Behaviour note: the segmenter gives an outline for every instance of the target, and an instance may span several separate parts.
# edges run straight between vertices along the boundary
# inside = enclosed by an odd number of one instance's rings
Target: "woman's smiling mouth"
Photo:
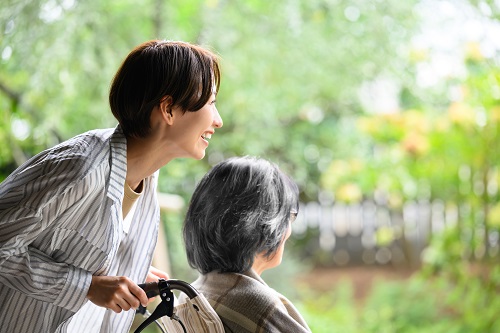
[[[212,133],[208,132],[205,133],[200,136],[206,141],[210,140],[212,135]]]

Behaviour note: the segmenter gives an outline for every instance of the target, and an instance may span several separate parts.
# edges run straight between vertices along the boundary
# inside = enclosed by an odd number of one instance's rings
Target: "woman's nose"
[[[223,126],[223,122],[221,117],[216,107],[214,113],[214,118],[213,123],[214,127],[219,128],[221,128]]]

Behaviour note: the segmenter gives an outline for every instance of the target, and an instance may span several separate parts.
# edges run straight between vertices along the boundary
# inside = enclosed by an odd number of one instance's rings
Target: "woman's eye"
[[[210,103],[214,105],[216,104],[216,100],[214,100]]]

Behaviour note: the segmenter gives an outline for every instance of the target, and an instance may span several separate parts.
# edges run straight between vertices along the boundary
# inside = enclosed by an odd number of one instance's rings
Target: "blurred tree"
[[[57,1],[53,0],[17,1],[8,0],[0,15],[1,38],[0,43],[0,104],[3,110],[0,125],[6,143],[0,154],[0,174],[4,177],[25,159],[44,148],[85,130],[115,125],[107,104],[108,87],[115,70],[129,49],[142,41],[155,38],[180,39],[211,46],[222,55],[224,77],[219,98],[219,108],[225,123],[220,135],[215,135],[204,162],[177,161],[161,171],[166,175],[161,190],[188,195],[194,183],[209,166],[228,156],[247,154],[258,155],[279,162],[300,184],[305,200],[316,200],[319,188],[317,179],[333,158],[355,153],[362,144],[352,133],[354,123],[351,116],[361,112],[362,108],[358,94],[359,87],[366,81],[387,73],[406,81],[402,74],[405,62],[401,55],[407,52],[406,44],[416,24],[411,8],[416,1],[402,2],[397,1],[373,2],[337,0],[289,1],[285,2],[193,0],[176,3],[158,0],[143,1],[139,7],[135,1]]]
[[[106,104],[108,87],[112,77],[124,54],[122,50],[144,39],[144,34],[151,34],[151,21],[147,20],[136,26],[125,22],[133,19],[130,2],[115,4],[111,2],[93,1],[78,2],[70,1],[37,1],[9,1],[3,6],[0,16],[1,37],[0,42],[0,83],[2,115],[0,127],[9,144],[3,146],[0,156],[0,173],[4,176],[30,156],[75,134],[97,127],[111,127],[114,122]],[[134,15],[145,15],[147,6],[133,10]]]

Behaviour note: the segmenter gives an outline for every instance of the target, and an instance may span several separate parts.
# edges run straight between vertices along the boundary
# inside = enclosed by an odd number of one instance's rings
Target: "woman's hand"
[[[167,273],[156,268],[152,266],[151,266],[148,274],[146,280],[146,282],[156,282],[161,278],[162,278],[168,281],[169,277]]]
[[[160,270],[152,266],[150,266],[150,269],[146,278],[146,283],[151,282],[158,282],[159,279],[163,279],[167,280],[169,279],[169,275],[167,273]],[[149,303],[150,302],[156,298],[157,297],[153,297],[149,299]]]
[[[106,276],[92,276],[92,280],[87,297],[91,302],[99,306],[112,310],[117,313],[119,313],[123,310],[127,311],[131,309],[137,309],[141,304],[145,307],[148,303],[148,299],[146,294],[143,289],[138,286],[135,282],[126,277]]]

